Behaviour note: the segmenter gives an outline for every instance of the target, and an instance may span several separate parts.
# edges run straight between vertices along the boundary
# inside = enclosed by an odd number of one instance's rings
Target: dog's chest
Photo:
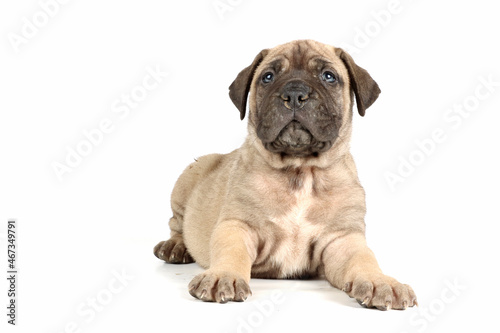
[[[318,224],[312,223],[307,218],[309,210],[313,208],[313,204],[315,200],[315,194],[313,188],[313,179],[312,175],[305,175],[302,180],[302,186],[288,194],[291,196],[291,204],[287,206],[284,213],[271,217],[271,222],[278,226],[281,234],[279,238],[280,243],[269,257],[275,267],[280,267],[280,277],[286,277],[293,276],[304,273],[310,269],[311,262],[310,253],[311,244],[315,241],[321,231],[322,227]]]

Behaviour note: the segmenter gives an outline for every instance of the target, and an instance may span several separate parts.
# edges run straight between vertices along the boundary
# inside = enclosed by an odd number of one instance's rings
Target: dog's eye
[[[270,72],[266,72],[262,77],[262,82],[265,83],[270,83],[273,79],[274,78],[274,74]]]
[[[333,83],[336,81],[336,77],[335,76],[332,72],[328,71],[324,71],[326,72],[323,72],[322,77],[326,82]]]

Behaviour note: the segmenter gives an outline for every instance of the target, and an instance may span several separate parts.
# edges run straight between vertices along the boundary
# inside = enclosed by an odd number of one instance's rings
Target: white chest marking
[[[288,212],[281,216],[273,217],[271,221],[281,227],[284,233],[284,238],[281,244],[277,249],[275,253],[271,254],[270,259],[281,269],[283,277],[292,275],[303,272],[309,268],[310,261],[309,254],[309,248],[311,243],[319,234],[321,230],[321,226],[310,223],[306,218],[307,213],[311,206],[313,201],[313,191],[312,186],[313,182],[312,175],[307,175],[304,179],[303,186],[294,193],[297,202],[290,208]]]

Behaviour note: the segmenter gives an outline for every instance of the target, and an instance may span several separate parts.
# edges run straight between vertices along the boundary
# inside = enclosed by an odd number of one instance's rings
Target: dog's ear
[[[251,65],[247,67],[240,72],[232,83],[229,88],[229,95],[232,101],[237,108],[240,112],[240,117],[242,121],[245,117],[246,109],[247,99],[253,77],[255,71],[258,66],[262,61],[267,54],[269,50],[264,49],[256,56]]]
[[[378,97],[381,91],[377,84],[366,70],[357,65],[349,54],[340,48],[336,48],[335,52],[343,62],[347,69],[351,86],[354,92],[358,111],[361,116],[365,116],[365,110],[373,104]]]

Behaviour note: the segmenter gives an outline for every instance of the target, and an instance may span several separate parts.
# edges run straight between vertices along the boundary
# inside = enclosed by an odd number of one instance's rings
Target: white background
[[[3,1],[0,7],[0,173],[1,267],[6,270],[6,219],[18,219],[19,272],[18,326],[6,325],[7,283],[1,278],[1,327],[13,332],[195,332],[284,332],[288,331],[387,332],[412,332],[491,331],[497,329],[499,228],[499,148],[500,60],[498,10],[492,1],[400,1],[395,11],[389,1],[280,1],[248,0],[162,1],[158,0],[124,1],[67,1],[44,23],[39,1]],[[355,116],[352,149],[367,196],[367,239],[385,272],[414,287],[421,307],[402,311],[381,312],[363,309],[353,300],[323,281],[251,280],[253,295],[246,303],[212,304],[196,301],[187,293],[187,284],[201,269],[196,264],[177,266],[164,264],[152,255],[155,243],[168,238],[169,200],[173,184],[184,167],[196,157],[213,152],[228,152],[240,146],[246,134],[246,119],[242,123],[226,92],[230,83],[261,49],[304,37],[349,49],[357,63],[368,70],[383,90],[380,97],[363,118]],[[55,162],[64,163],[67,153],[86,139],[82,132],[95,129],[103,119],[110,119],[114,126],[79,164],[59,180],[52,167]],[[113,112],[113,104],[142,84],[148,69],[158,67],[169,75],[125,117]],[[386,179],[387,173],[397,173],[402,162],[411,158],[417,162],[392,189]],[[10,40],[35,18],[39,20],[37,31],[16,48]],[[416,142],[428,141],[436,130],[445,134],[443,142],[427,145],[427,155],[420,151]],[[473,110],[464,118],[457,119],[453,107]],[[230,3],[231,9],[221,14],[213,7],[218,3]],[[121,283],[113,275],[123,273],[131,279]],[[497,83],[488,90],[481,82],[481,78]],[[92,299],[97,299],[99,312],[91,308]]]

